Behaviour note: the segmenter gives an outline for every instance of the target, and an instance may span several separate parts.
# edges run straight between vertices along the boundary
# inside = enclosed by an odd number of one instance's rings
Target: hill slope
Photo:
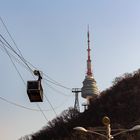
[[[38,132],[32,135],[32,140],[89,140],[95,138],[93,139],[104,140],[101,137],[85,133],[77,132],[76,132],[72,129],[77,126],[82,126],[89,129],[93,129],[93,127],[102,127],[102,121],[101,121],[104,116],[108,116],[110,118],[111,122],[111,127],[114,128],[130,128],[135,125],[140,123],[140,70],[137,71],[132,74],[125,74],[121,77],[115,79],[113,83],[113,86],[106,90],[101,93],[100,96],[93,101],[91,99],[91,104],[89,107],[89,109],[82,113],[78,113],[78,112],[72,109],[67,110],[63,112],[60,116],[49,122],[48,126],[47,126]],[[117,140],[139,140],[140,138],[140,132],[138,132],[140,131],[123,134],[117,137],[114,138]]]

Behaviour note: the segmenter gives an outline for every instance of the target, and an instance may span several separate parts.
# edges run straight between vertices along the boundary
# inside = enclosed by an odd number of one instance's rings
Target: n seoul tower
[[[91,52],[90,45],[90,37],[89,32],[89,28],[88,26],[87,39],[88,39],[87,41],[88,47],[87,52],[88,52],[87,67],[87,72],[85,78],[83,82],[83,86],[81,90],[81,96],[87,100],[87,106],[88,106],[90,102],[89,101],[92,97],[93,99],[97,97],[99,95],[99,91],[97,86],[96,83],[96,82],[93,75],[91,65],[90,50]]]

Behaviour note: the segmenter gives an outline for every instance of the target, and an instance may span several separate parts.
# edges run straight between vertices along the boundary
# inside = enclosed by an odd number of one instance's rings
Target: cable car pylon
[[[73,87],[72,92],[75,93],[75,98],[74,109],[78,111],[79,113],[80,111],[79,100],[78,95],[81,91],[81,89],[79,88],[74,88]]]

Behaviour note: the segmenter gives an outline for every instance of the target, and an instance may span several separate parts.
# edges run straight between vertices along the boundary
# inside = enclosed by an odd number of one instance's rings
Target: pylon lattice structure
[[[81,89],[79,88],[74,88],[73,87],[72,92],[75,93],[75,100],[74,105],[74,109],[80,112],[79,100],[78,96],[81,91]]]

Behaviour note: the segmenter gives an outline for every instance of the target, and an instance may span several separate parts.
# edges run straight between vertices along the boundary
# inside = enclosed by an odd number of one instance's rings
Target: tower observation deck
[[[88,42],[87,40],[88,45],[88,49],[87,50],[88,54],[87,65],[87,72],[85,78],[83,82],[83,86],[81,90],[82,90],[81,97],[82,95],[82,97],[87,99],[88,102],[90,98],[94,98],[98,96],[99,95],[99,91],[97,86],[96,83],[96,82],[93,75],[91,65],[90,50],[91,52],[90,45],[89,32],[89,28],[87,34]]]

